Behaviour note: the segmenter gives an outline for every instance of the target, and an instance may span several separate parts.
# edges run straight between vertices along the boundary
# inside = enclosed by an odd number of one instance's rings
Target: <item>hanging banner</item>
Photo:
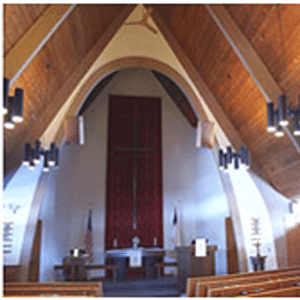
[[[130,268],[141,268],[142,266],[142,250],[140,249],[136,250],[132,250],[130,254],[129,260],[129,264]]]
[[[204,238],[196,238],[195,249],[195,256],[198,257],[203,257],[207,256],[207,250],[206,239]]]

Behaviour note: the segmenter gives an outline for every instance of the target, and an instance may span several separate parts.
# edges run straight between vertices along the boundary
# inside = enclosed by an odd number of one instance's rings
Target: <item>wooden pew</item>
[[[207,297],[208,295],[208,289],[211,288],[218,288],[229,287],[235,285],[249,284],[250,283],[261,282],[269,280],[276,280],[285,277],[291,278],[300,276],[300,270],[291,270],[293,271],[289,271],[277,273],[272,273],[254,276],[247,276],[235,278],[230,278],[226,279],[215,278],[214,280],[208,281],[200,281],[196,282],[195,295],[197,297]]]
[[[255,294],[248,295],[247,297],[300,297],[300,286],[295,286],[291,287],[279,289],[268,291],[263,292]]]
[[[273,270],[262,271],[256,272],[250,272],[238,273],[227,275],[214,276],[196,277],[188,278],[187,281],[187,287],[186,296],[189,297],[195,297],[196,285],[197,282],[201,282],[204,283],[210,281],[216,281],[232,279],[243,278],[248,278],[271,274],[279,274],[295,270],[300,270],[300,266],[299,265],[297,266]]]
[[[213,288],[209,287],[207,295],[209,297],[235,297],[241,295],[245,295],[264,292],[266,291],[270,291],[278,289],[291,287],[300,284],[300,275],[299,277],[280,279],[271,280],[260,282],[251,283],[234,286],[225,286],[221,288]]]
[[[60,296],[58,297],[67,296],[73,296],[96,297],[103,297],[103,289],[102,282],[39,282],[12,282],[10,283],[5,283],[4,286],[3,294],[5,297],[20,296],[26,297],[37,296]]]

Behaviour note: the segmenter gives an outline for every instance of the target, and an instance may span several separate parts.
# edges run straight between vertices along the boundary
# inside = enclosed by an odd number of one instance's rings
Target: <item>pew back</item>
[[[300,297],[300,286],[294,286],[292,287],[291,287],[279,289],[268,291],[263,292],[255,294],[251,294],[246,297]]]
[[[269,291],[277,289],[291,287],[296,285],[300,283],[300,277],[293,277],[295,278],[278,279],[274,280],[270,280],[262,282],[258,282],[238,285],[236,286],[230,286],[219,288],[213,288],[209,287],[207,295],[209,297],[235,297],[241,295],[245,295],[264,292],[265,291]]]
[[[70,283],[62,282],[64,283],[50,282],[43,283],[35,282],[14,282],[10,283],[4,283],[4,296],[24,296],[28,297],[35,296],[80,296],[103,297],[103,288],[101,282],[89,282],[91,283],[83,282],[74,282]]]
[[[274,280],[284,278],[291,278],[300,276],[300,270],[295,270],[297,271],[289,271],[280,273],[260,275],[254,277],[254,276],[238,278],[234,278],[224,279],[215,278],[215,280],[207,281],[203,281],[205,282],[200,281],[196,282],[195,295],[197,297],[206,297],[208,292],[208,288],[220,288],[228,286],[238,285],[245,284],[260,282],[270,280]]]
[[[189,297],[195,297],[196,285],[197,282],[201,282],[204,283],[209,281],[213,281],[226,280],[231,279],[256,277],[258,276],[272,274],[280,274],[291,271],[295,270],[300,270],[300,266],[299,265],[297,266],[280,269],[255,272],[250,273],[250,272],[232,274],[228,275],[213,276],[197,277],[188,278],[187,281],[187,287],[186,296]]]

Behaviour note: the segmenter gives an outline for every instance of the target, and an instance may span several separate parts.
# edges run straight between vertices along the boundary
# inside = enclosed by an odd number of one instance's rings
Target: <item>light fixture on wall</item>
[[[17,88],[15,89],[15,93],[13,97],[9,95],[9,80],[6,78],[4,78],[3,93],[3,114],[5,115],[4,120],[4,127],[7,129],[14,129],[15,125],[15,123],[19,123],[23,121],[23,96],[24,92],[23,89]]]
[[[233,151],[230,145],[226,148],[227,152],[221,149],[219,151],[219,169],[223,171],[229,171],[230,169],[234,169],[236,170],[240,168],[240,167],[244,167],[248,169],[250,165],[249,154],[249,153],[246,147],[241,147],[240,152],[238,153]]]
[[[32,149],[30,143],[26,143],[24,148],[24,152],[23,165],[28,166],[30,170],[34,170],[35,166],[41,162],[41,156],[44,156],[43,165],[43,172],[48,172],[50,169],[50,167],[58,167],[59,150],[56,146],[54,142],[50,144],[50,149],[42,149],[41,147],[41,143],[38,139],[35,143],[34,149],[33,147]]]
[[[276,110],[272,102],[267,103],[267,132],[274,132],[276,137],[282,137],[284,134],[283,127],[288,126],[291,120],[293,127],[293,134],[296,136],[300,136],[300,95],[298,95],[298,104],[294,107],[288,106],[288,104],[285,95],[279,95],[278,102],[278,107]],[[280,39],[282,50],[282,55],[284,59],[286,72],[287,72],[287,66],[285,49],[283,39],[279,5],[277,5],[277,12],[279,31]]]

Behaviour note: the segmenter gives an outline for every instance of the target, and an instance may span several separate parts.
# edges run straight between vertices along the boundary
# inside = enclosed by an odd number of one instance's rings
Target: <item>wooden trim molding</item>
[[[49,7],[45,12],[32,26],[9,52],[4,58],[4,71],[5,77],[9,78],[11,84],[15,81],[25,68],[44,45],[63,22],[69,15],[76,5],[74,4],[68,5],[54,4]]]

